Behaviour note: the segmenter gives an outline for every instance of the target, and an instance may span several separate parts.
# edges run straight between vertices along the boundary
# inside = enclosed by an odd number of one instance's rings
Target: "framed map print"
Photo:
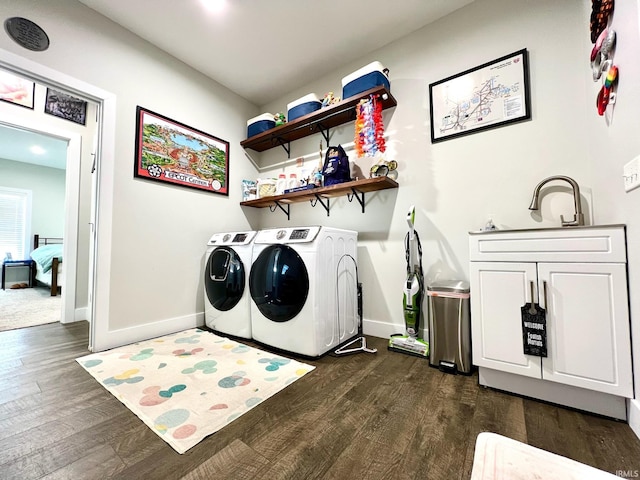
[[[530,102],[528,56],[527,49],[523,49],[429,85],[431,138],[432,144],[461,136],[526,120],[531,119]]]

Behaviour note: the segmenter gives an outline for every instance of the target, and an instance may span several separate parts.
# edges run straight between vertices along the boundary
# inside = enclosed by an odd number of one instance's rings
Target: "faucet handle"
[[[574,217],[572,221],[565,221],[564,216],[560,214],[561,222],[562,226],[583,226],[584,224],[584,215],[581,213],[576,213],[578,214],[574,214]]]

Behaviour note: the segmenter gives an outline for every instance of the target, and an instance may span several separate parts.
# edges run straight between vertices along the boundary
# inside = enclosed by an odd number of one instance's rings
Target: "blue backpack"
[[[326,153],[322,173],[325,186],[346,182],[351,180],[350,172],[349,159],[345,151],[341,145],[336,146],[329,146]]]

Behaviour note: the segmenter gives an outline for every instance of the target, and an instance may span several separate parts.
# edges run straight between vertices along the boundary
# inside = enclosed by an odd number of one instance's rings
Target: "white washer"
[[[208,240],[204,269],[205,322],[208,327],[218,332],[248,339],[252,338],[250,314],[250,301],[248,283],[252,257],[253,241],[256,235],[255,231],[216,233]]]
[[[257,341],[276,348],[310,357],[317,357],[357,335],[359,319],[357,305],[357,232],[313,225],[312,227],[281,228],[262,230],[257,233],[254,242],[250,280],[252,336]]]

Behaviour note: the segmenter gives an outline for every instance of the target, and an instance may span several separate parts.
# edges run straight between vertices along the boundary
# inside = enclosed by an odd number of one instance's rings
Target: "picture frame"
[[[35,82],[6,71],[0,71],[0,100],[6,102],[21,106],[33,110],[34,106]]]
[[[47,88],[45,101],[44,112],[51,115],[76,123],[82,125],[86,125],[87,101],[81,99],[65,93],[56,90],[51,88]]]
[[[431,142],[435,143],[531,119],[531,108],[528,53],[526,49],[522,49],[439,81],[429,85],[430,107]]]
[[[137,109],[134,177],[186,187],[228,196],[229,170],[229,142],[142,107],[138,105]]]

